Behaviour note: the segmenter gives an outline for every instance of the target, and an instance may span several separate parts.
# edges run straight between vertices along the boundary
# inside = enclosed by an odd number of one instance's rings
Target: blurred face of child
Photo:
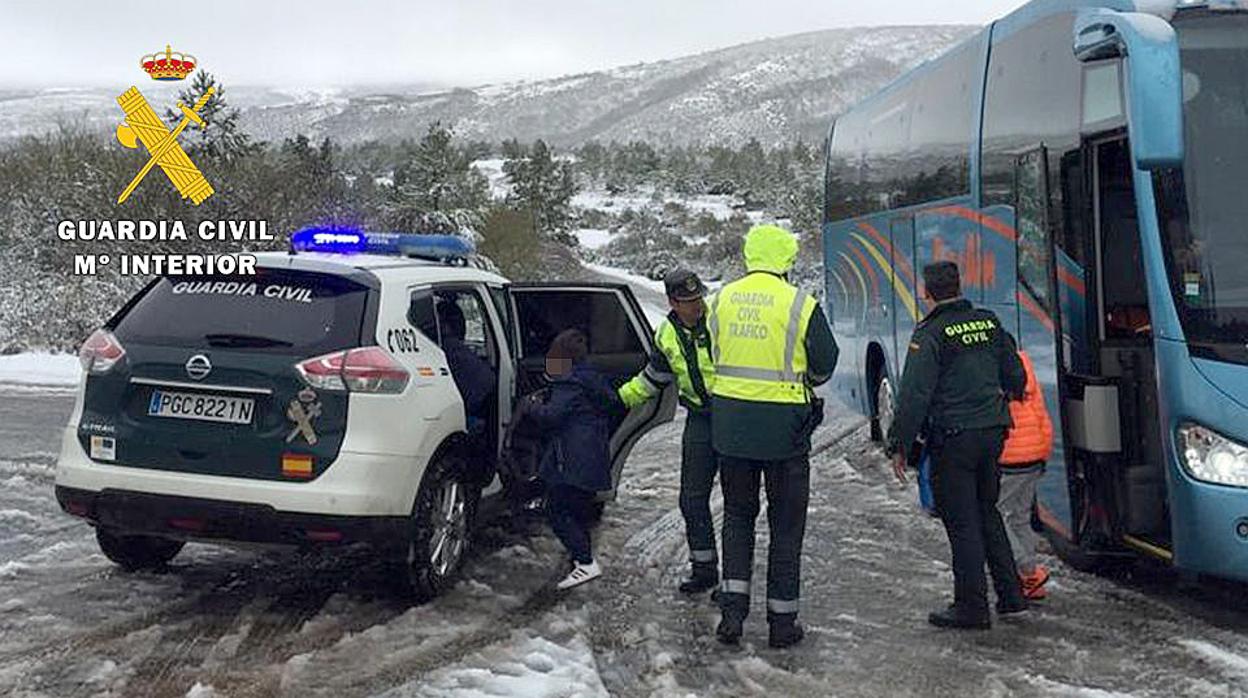
[[[567,375],[572,371],[573,363],[572,359],[547,357],[545,361],[545,369],[547,374],[552,377],[561,377]]]

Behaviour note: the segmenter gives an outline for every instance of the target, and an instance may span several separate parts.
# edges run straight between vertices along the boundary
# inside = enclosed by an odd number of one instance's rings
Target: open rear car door
[[[653,347],[653,331],[630,288],[625,284],[552,283],[512,284],[509,289],[514,306],[518,353],[517,383],[519,396],[544,386],[545,353],[554,337],[565,329],[576,328],[586,332],[590,341],[590,363],[609,375],[613,386],[618,387],[642,370]],[[633,409],[615,424],[610,444],[612,463],[612,498],[618,488],[624,463],[636,442],[651,429],[674,418],[678,394],[674,385],[669,385],[657,398]]]

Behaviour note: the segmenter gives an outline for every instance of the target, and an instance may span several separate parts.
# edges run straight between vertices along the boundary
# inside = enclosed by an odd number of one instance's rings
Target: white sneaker
[[[561,581],[557,585],[557,589],[564,590],[583,584],[601,576],[602,572],[600,566],[595,561],[588,564],[576,563],[570,573]]]

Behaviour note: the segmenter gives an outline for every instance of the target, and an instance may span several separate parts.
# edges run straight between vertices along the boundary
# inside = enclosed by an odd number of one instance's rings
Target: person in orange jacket
[[[1031,526],[1031,517],[1036,497],[1037,484],[1042,475],[1053,448],[1053,428],[1041,388],[1036,378],[1031,360],[1024,351],[1018,351],[1026,374],[1026,386],[1023,400],[1008,402],[1013,425],[1010,429],[999,461],[1002,475],[998,504],[1015,557],[1025,597],[1029,600],[1041,600],[1047,595],[1044,586],[1050,576],[1048,570],[1037,561],[1038,538]]]

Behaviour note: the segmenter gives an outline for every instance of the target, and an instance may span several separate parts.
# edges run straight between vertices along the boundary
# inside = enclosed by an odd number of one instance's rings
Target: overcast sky
[[[942,23],[985,23],[1021,4],[1022,0],[657,0],[451,0],[440,1],[320,0],[273,2],[265,0],[137,1],[127,0],[0,0],[0,86],[38,86],[113,85],[134,81],[140,56],[171,45],[190,54],[226,84],[313,86],[400,83],[477,84],[523,78],[542,78],[675,57],[758,39],[838,27]]]

